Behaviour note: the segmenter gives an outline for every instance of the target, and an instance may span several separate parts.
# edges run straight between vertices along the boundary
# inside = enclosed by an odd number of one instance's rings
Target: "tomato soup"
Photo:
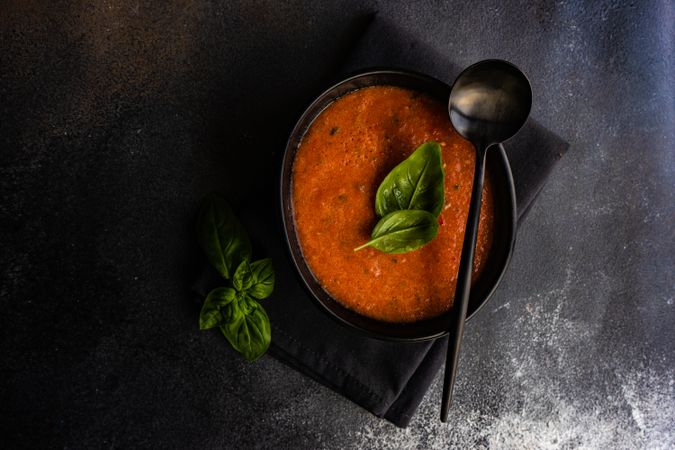
[[[412,322],[436,316],[448,310],[452,305],[472,186],[475,162],[475,151],[471,144],[456,133],[449,120],[446,106],[425,94],[392,86],[375,86],[354,91],[336,100],[317,117],[304,136],[294,159],[292,181],[292,203],[296,230],[304,258],[317,280],[330,295],[345,306],[365,316],[388,322]],[[420,249],[402,254],[387,254],[369,247],[355,253],[354,248],[367,242],[378,219],[374,207],[377,188],[388,172],[411,154],[418,146],[427,141],[436,141],[441,145],[445,176],[445,206],[439,218],[439,231],[436,238]],[[494,222],[493,200],[490,179],[486,176],[473,272],[474,280],[482,270],[491,246]]]

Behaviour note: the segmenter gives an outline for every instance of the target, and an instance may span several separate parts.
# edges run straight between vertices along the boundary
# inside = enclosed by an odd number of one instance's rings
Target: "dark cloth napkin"
[[[317,308],[300,287],[297,276],[293,273],[283,237],[275,235],[278,239],[265,245],[272,253],[277,273],[277,286],[272,301],[264,303],[272,324],[272,343],[269,352],[274,357],[336,391],[378,416],[384,418],[401,427],[407,426],[443,362],[448,339],[412,344],[386,342],[366,337],[339,324]],[[372,23],[335,80],[351,72],[370,67],[394,67],[410,69],[428,74],[451,84],[460,70],[450,62],[451,55],[444,55],[392,24],[377,20]],[[531,119],[517,136],[504,144],[512,169],[516,187],[519,218],[522,220],[555,164],[566,151],[569,145]],[[201,297],[218,284],[214,270],[206,269],[193,288]]]

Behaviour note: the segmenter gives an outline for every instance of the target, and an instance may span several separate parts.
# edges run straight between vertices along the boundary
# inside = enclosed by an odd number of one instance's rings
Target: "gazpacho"
[[[423,93],[394,86],[374,86],[353,91],[336,100],[317,117],[305,134],[294,159],[292,181],[292,203],[296,230],[304,258],[318,282],[338,302],[362,315],[388,322],[412,322],[437,316],[449,310],[452,305],[470,198],[475,164],[474,147],[454,131],[448,116],[446,105]],[[417,250],[399,254],[388,254],[371,247],[353,251],[371,238],[371,231],[379,219],[374,208],[376,190],[387,174],[422,144],[430,141],[440,143],[445,177],[445,196],[443,209],[438,217],[438,234],[432,241]],[[474,280],[479,276],[485,264],[492,242],[494,222],[494,201],[488,172],[484,187],[473,273]]]

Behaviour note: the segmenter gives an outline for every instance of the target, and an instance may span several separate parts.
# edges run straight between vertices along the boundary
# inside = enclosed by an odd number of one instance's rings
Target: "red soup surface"
[[[452,305],[474,173],[475,153],[471,144],[456,133],[449,120],[446,106],[425,94],[392,86],[376,86],[354,91],[338,99],[319,115],[307,131],[295,157],[292,179],[292,199],[295,224],[303,255],[317,280],[330,295],[345,306],[365,316],[388,322],[411,322],[433,317],[446,312]],[[432,140],[440,143],[445,171],[445,207],[439,218],[440,227],[436,238],[420,249],[402,254],[387,254],[369,247],[354,253],[354,248],[368,241],[372,230],[378,219],[374,211],[375,194],[379,185],[388,172],[412,153],[419,145]],[[473,273],[475,279],[483,269],[491,244],[494,224],[493,197],[488,175],[484,189]]]

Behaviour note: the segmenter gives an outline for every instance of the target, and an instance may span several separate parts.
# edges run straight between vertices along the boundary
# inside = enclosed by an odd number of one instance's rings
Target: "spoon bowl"
[[[449,101],[450,119],[457,132],[475,145],[487,146],[504,141],[513,136],[524,124],[529,114],[532,100],[532,93],[528,79],[517,67],[505,61],[497,60],[487,60],[472,65],[461,73],[453,85]]]

